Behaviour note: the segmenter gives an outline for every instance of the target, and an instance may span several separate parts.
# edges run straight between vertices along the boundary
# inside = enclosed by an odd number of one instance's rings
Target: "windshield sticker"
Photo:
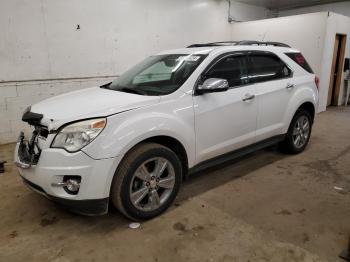
[[[181,56],[176,59],[176,61],[182,61],[195,62],[199,60],[200,58],[200,56],[188,55],[190,56]]]

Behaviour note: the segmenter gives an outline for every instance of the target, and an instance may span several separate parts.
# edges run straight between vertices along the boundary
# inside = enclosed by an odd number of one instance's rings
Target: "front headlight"
[[[100,118],[96,119],[86,120],[67,125],[59,130],[58,134],[55,137],[52,143],[51,148],[62,148],[69,152],[75,152],[81,149],[95,139],[101,132],[104,128],[106,124],[107,120],[104,118]]]

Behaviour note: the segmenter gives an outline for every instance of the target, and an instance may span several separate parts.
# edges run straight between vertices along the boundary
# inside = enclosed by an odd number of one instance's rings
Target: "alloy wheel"
[[[137,168],[133,175],[132,180],[130,186],[130,199],[133,205],[138,209],[144,211],[152,211],[157,209],[164,204],[171,194],[174,188],[175,184],[175,173],[174,168],[170,161],[162,157],[156,157],[145,161]]]
[[[292,135],[293,142],[295,147],[297,148],[301,148],[307,143],[310,133],[310,122],[308,118],[304,115],[303,115],[299,117],[295,123]]]

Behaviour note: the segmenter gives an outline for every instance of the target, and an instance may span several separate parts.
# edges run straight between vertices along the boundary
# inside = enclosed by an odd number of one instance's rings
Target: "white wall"
[[[230,16],[234,23],[235,22],[241,22],[257,20],[269,18],[272,14],[271,11],[263,7],[251,5],[231,0],[230,12]]]
[[[22,114],[26,107],[32,104],[50,97],[56,95],[83,88],[101,85],[110,81],[116,77],[99,77],[97,78],[67,79],[55,80],[26,81],[20,82],[8,82],[0,84],[0,144],[2,144],[16,141],[20,130],[24,130],[28,135],[30,131],[30,127],[21,121]]]
[[[316,74],[320,74],[321,70],[321,62],[324,42],[324,38],[326,30],[327,17],[327,13],[314,13],[316,14],[294,16],[268,19],[263,20],[240,23],[233,24],[232,29],[232,36],[233,40],[245,39],[263,41],[274,41],[286,43],[295,48],[301,50],[304,55]]]
[[[318,12],[332,12],[344,15],[350,17],[350,1],[342,1],[344,2],[339,2],[328,4],[317,5],[308,7],[292,9],[288,10],[282,10],[278,11],[278,16],[282,17],[283,16],[288,16],[302,14]]]
[[[329,80],[331,67],[330,61],[332,60],[335,37],[336,33],[347,34],[347,46],[345,54],[345,57],[350,57],[350,29],[349,31],[350,22],[347,17],[350,17],[350,1],[345,1],[341,2],[333,3],[328,4],[318,5],[302,8],[298,8],[289,10],[281,10],[277,12],[279,17],[310,13],[317,12],[330,12],[329,14],[327,34],[326,38],[324,55],[322,63],[322,73],[323,79],[320,81],[325,85],[329,84]],[[339,98],[338,105],[344,104],[344,81],[342,81],[341,91]],[[325,104],[321,104],[321,108],[325,108]],[[328,91],[324,86],[324,92]],[[323,96],[325,96],[328,94],[324,93]],[[327,103],[324,100],[323,103]]]
[[[214,41],[226,39],[230,32],[230,26],[227,22],[228,10],[228,5],[227,1],[203,0],[149,0],[145,1],[135,0],[106,0],[102,1],[90,0],[62,0],[58,1],[42,0],[8,0],[1,3],[0,14],[0,30],[2,34],[0,44],[0,80],[4,81],[13,80],[22,80],[114,75],[119,74],[136,61],[141,59],[145,56],[164,49],[180,47],[196,42]],[[76,30],[78,23],[81,29]]]
[[[323,12],[321,13],[315,13],[283,17],[249,22],[233,24],[232,29],[233,40],[246,39],[283,42],[301,51],[313,69],[316,75],[320,76],[320,89],[319,112],[326,110],[332,60],[334,46],[335,36],[338,33],[347,35],[347,44],[345,56],[350,58],[350,18],[340,15],[332,13]],[[342,104],[344,87],[342,83],[338,105]]]
[[[23,111],[27,106],[48,97],[73,90],[102,84],[121,74],[124,70],[144,57],[162,50],[186,46],[192,43],[227,40],[231,39],[232,25],[228,23],[229,12],[233,19],[241,21],[266,18],[271,15],[270,11],[264,8],[243,4],[231,0],[231,7],[229,11],[227,0],[109,0],[98,1],[94,0],[2,0],[0,8],[0,144],[15,141],[20,129],[27,128],[20,120]],[[241,35],[237,39],[254,39]]]
[[[333,55],[335,39],[336,34],[343,34],[347,35],[345,57],[350,57],[350,17],[345,16],[333,13],[329,13],[329,15],[327,18],[327,29],[325,37],[324,51],[323,53],[321,75],[321,83],[322,87],[320,96],[324,97],[328,97],[328,92],[331,74],[331,70]],[[344,81],[342,81],[339,96],[338,105],[343,104],[344,98]],[[320,108],[326,108],[327,99],[320,101]],[[343,75],[341,79],[345,79]]]
[[[146,56],[167,49],[183,47],[193,43],[225,40],[230,39],[231,31],[231,26],[228,22],[228,2],[221,0],[149,0],[145,1],[137,0],[61,0],[57,1],[45,0],[2,0],[0,9],[0,144],[15,141],[20,130],[27,126],[20,121],[23,110],[29,105],[50,96],[77,89],[100,84],[106,82]],[[81,30],[76,30],[79,23]]]

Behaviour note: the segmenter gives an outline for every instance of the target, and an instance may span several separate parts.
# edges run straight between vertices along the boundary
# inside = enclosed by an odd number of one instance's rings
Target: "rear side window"
[[[280,58],[274,55],[266,54],[250,54],[249,59],[248,71],[250,80],[255,83],[268,81],[281,79],[293,76],[292,75],[292,72]]]
[[[242,56],[233,55],[225,57],[220,60],[211,68],[209,70],[205,75],[206,78],[217,78],[226,79],[228,82],[230,87],[240,86],[246,83],[247,77],[245,70],[245,58],[246,57]]]
[[[285,53],[285,54],[300,66],[305,70],[308,72],[313,74],[313,71],[308,63],[304,57],[301,53],[293,52],[291,53]]]

